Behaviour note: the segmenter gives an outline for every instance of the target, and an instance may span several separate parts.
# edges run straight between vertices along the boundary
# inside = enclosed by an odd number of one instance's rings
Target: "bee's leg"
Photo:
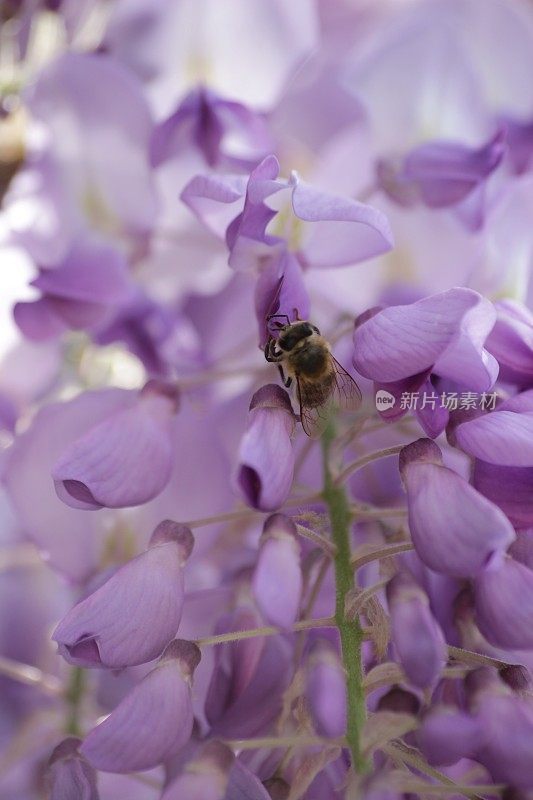
[[[285,377],[282,365],[278,363],[278,368],[281,378],[282,381],[285,387],[289,388],[292,384],[292,378],[289,376]]]
[[[265,348],[264,354],[267,361],[272,363],[276,363],[280,361],[284,358],[284,354],[281,352],[276,353],[275,348],[275,339],[270,339]]]

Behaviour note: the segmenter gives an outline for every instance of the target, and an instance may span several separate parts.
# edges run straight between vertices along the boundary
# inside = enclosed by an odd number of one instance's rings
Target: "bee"
[[[279,331],[277,339],[271,336],[264,350],[265,357],[268,362],[277,363],[283,383],[288,388],[295,382],[297,398],[300,408],[300,419],[305,433],[312,438],[320,436],[327,424],[330,415],[334,407],[346,410],[354,410],[358,408],[362,399],[360,390],[356,382],[332,355],[329,343],[321,334],[319,329],[309,321],[299,320],[291,323],[287,315],[274,314],[267,317],[267,325],[275,318],[285,319],[284,323],[278,322],[274,323]]]

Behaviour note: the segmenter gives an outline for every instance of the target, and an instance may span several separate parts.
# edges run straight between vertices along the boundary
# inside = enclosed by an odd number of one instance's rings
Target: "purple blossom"
[[[271,151],[272,141],[265,119],[241,103],[225,100],[207,88],[201,87],[187,95],[173,114],[157,126],[152,137],[151,148],[152,162],[156,167],[182,152],[187,142],[190,138],[202,154],[207,164],[211,167],[223,165],[229,168],[246,168],[254,165]]]
[[[404,448],[400,454],[400,468],[407,494],[409,514],[409,527],[417,553],[423,562],[433,570],[457,577],[476,577],[493,553],[505,551],[516,537],[511,524],[499,508],[484,497],[454,471],[444,466],[441,452],[437,445],[428,439],[421,439]]]
[[[312,716],[317,730],[320,734],[334,738],[345,735],[346,729],[346,697],[345,674],[341,663],[335,650],[326,642],[318,641],[309,656],[306,672],[306,692]]]
[[[300,547],[297,538],[297,530],[293,521],[281,514],[274,514],[266,520],[261,539],[258,557],[252,581],[254,596],[261,612],[268,622],[289,630],[298,617],[303,585],[300,558]]]
[[[94,510],[104,507],[115,508],[138,505],[146,502],[161,492],[169,479],[173,463],[173,454],[169,440],[176,403],[175,391],[166,385],[151,382],[144,387],[135,405],[105,420],[69,446],[54,466],[52,473],[58,497],[72,507]]]
[[[239,466],[237,476],[237,484],[247,503],[252,507],[265,511],[270,511],[280,507],[289,495],[291,489],[294,466],[294,457],[291,439],[295,425],[295,417],[287,392],[277,385],[269,384],[264,386],[254,394],[251,401],[247,428],[241,441],[239,451]]]
[[[500,553],[496,553],[491,558],[484,569],[477,577],[475,584],[475,601],[477,622],[481,631],[490,642],[503,647],[526,650],[532,647],[533,637],[530,624],[533,601],[533,570],[522,563]]]
[[[192,532],[186,527],[168,520],[159,524],[152,535],[148,550],[119,569],[99,588],[71,609],[54,631],[52,639],[58,643],[58,650],[70,664],[87,667],[121,668],[150,661],[158,657],[177,632],[181,618],[184,598],[183,566],[193,547]]]
[[[75,797],[81,800],[99,800],[99,796],[96,781],[96,772],[82,756],[79,752],[79,747],[81,740],[74,737],[69,737],[61,742],[53,751],[48,764],[46,779],[49,787],[51,800],[70,800]]]
[[[226,240],[230,252],[229,263],[235,270],[248,270],[254,267],[256,260],[268,252],[268,248],[281,242],[280,236],[272,232],[279,220],[280,232],[298,253],[300,259],[305,266],[321,268],[344,266],[361,261],[387,251],[392,247],[392,235],[387,219],[380,211],[357,201],[334,196],[305,184],[294,172],[289,180],[279,180],[279,164],[275,156],[268,156],[251,173],[247,184],[237,177],[197,176],[182,191],[182,199],[201,220],[216,231],[221,231],[229,216],[225,208],[220,209],[220,204],[239,204],[243,210],[232,218],[225,232]]]
[[[390,197],[403,205],[409,205],[421,202],[432,208],[441,208],[457,205],[482,185],[491,173],[497,168],[503,157],[505,149],[505,133],[500,130],[485,144],[478,148],[469,147],[457,142],[434,141],[421,144],[406,155],[397,163],[392,159],[380,161],[377,170],[380,184]]]
[[[82,754],[96,769],[120,773],[150,769],[176,754],[189,739],[192,731],[193,717],[191,698],[191,679],[200,659],[199,650],[193,643],[175,639],[168,645],[159,662],[147,676],[143,678],[106,719],[90,731],[79,750]]]
[[[392,638],[400,663],[404,670],[408,680],[416,687],[427,688],[436,682],[445,663],[445,641],[441,630],[431,613],[427,597],[422,589],[406,574],[399,573],[387,584],[387,598],[391,615],[392,631]]]
[[[340,800],[354,792],[367,800],[430,796],[438,769],[450,795],[525,796],[532,792],[533,402],[533,208],[532,137],[533,11],[524,1],[422,0],[412,3],[305,0],[152,1],[10,0],[0,15],[0,520],[0,753],[2,798],[245,800]],[[343,400],[343,381],[319,443],[296,426],[301,382],[313,383],[318,403],[330,372],[292,357],[293,395],[286,391],[263,351],[283,318],[306,321],[344,367],[352,361],[360,377],[362,402],[356,409]]]

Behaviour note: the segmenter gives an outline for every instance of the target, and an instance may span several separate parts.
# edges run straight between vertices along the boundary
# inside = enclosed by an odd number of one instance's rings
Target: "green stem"
[[[70,679],[65,695],[65,699],[68,707],[68,714],[65,729],[67,734],[74,736],[80,736],[82,733],[79,720],[80,708],[85,686],[85,679],[84,670],[79,667],[74,667],[71,672]]]
[[[324,479],[323,499],[328,507],[333,541],[337,549],[333,559],[335,575],[336,594],[335,620],[340,634],[343,662],[347,677],[347,728],[346,739],[352,755],[353,769],[360,774],[369,768],[362,751],[361,736],[366,717],[365,695],[363,684],[362,643],[365,636],[358,617],[348,621],[345,612],[345,602],[347,593],[352,589],[354,584],[353,569],[351,565],[350,530],[352,519],[350,505],[343,486],[335,483],[332,477],[329,462],[330,449],[336,435],[331,423],[322,436],[323,451]]]

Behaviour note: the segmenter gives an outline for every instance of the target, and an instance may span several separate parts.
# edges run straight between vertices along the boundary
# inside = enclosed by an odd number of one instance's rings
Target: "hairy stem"
[[[211,645],[216,645],[251,638],[276,635],[289,632],[274,626],[266,626],[257,628],[237,631],[204,637],[196,640],[195,642],[198,646]],[[336,620],[332,617],[307,619],[297,622],[292,628],[292,632],[305,631],[303,630],[325,627],[336,627]]]
[[[340,634],[343,662],[347,677],[347,728],[346,739],[352,755],[352,764],[355,771],[359,773],[368,770],[368,765],[362,753],[361,734],[366,717],[365,695],[363,685],[362,643],[364,639],[364,632],[357,616],[349,621],[346,617],[345,608],[346,595],[353,588],[354,582],[350,546],[350,528],[352,517],[350,505],[343,486],[335,483],[332,477],[329,461],[330,451],[335,435],[331,424],[323,435],[322,442],[323,446],[324,480],[323,498],[328,508],[333,541],[337,549],[333,559],[335,575],[336,594],[335,620]]]

